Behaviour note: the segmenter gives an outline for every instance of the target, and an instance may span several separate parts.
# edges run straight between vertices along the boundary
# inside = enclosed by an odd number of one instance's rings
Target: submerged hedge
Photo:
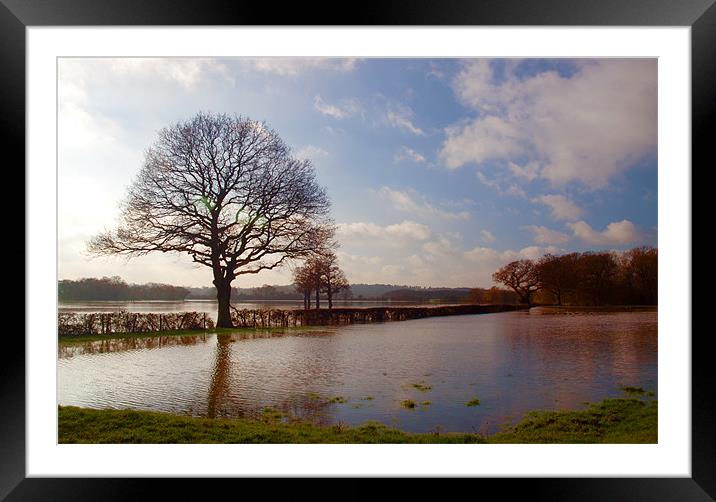
[[[125,311],[107,313],[58,313],[58,336],[86,336],[116,333],[138,333],[179,330],[198,330],[214,328],[214,321],[204,313],[195,312],[175,313],[132,313]]]
[[[445,305],[443,306],[377,307],[319,309],[306,310],[300,309],[238,309],[232,308],[231,315],[233,326],[239,328],[263,328],[332,325],[362,323],[400,321],[440,316],[485,314],[517,310],[526,307],[517,305]],[[110,313],[59,313],[58,318],[58,336],[87,336],[117,333],[141,333],[163,331],[213,329],[215,325],[210,315],[196,312],[159,314],[155,313],[131,313],[123,311]]]

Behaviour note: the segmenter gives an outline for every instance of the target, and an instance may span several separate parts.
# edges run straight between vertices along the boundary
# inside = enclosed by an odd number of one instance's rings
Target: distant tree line
[[[488,289],[480,288],[475,288],[470,290],[469,294],[462,300],[467,303],[480,304],[516,304],[520,303],[520,298],[514,291],[496,287],[492,287]]]
[[[189,293],[188,289],[171,285],[154,283],[142,284],[128,284],[118,276],[113,277],[91,278],[85,278],[77,280],[61,280],[58,284],[58,300],[70,301],[117,300],[117,301],[146,300],[184,300]]]
[[[418,301],[436,299],[443,301],[446,294],[452,302],[455,298],[462,298],[471,291],[470,288],[430,288],[406,285],[372,284],[356,283],[338,293],[337,298],[343,301],[351,300],[366,301]],[[231,296],[232,301],[279,300],[285,301],[292,300],[303,300],[304,295],[296,290],[296,284],[280,285],[265,285],[249,288],[233,287]],[[189,293],[186,299],[216,299],[216,292],[214,287],[188,287]],[[327,295],[321,292],[320,299],[327,299]]]
[[[558,255],[547,254],[538,260],[518,260],[505,265],[493,274],[493,280],[510,288],[523,304],[547,303],[561,305],[656,305],[658,301],[658,250],[652,247],[638,247],[622,253],[612,252],[589,252]]]
[[[520,302],[519,297],[514,291],[495,287],[489,289],[475,288],[438,288],[384,285],[374,284],[356,284],[345,288],[333,286],[331,293],[331,303],[337,299],[344,301],[354,300],[375,301],[460,303],[499,304],[515,304]],[[59,299],[64,301],[137,300],[216,300],[216,287],[179,287],[163,284],[150,283],[146,284],[128,284],[119,277],[87,278],[76,280],[62,280],[58,282]],[[315,288],[310,290],[310,304],[304,293],[297,291],[297,285],[264,285],[252,288],[232,288],[232,298],[234,302],[266,301],[299,301],[306,300],[306,308],[315,305]],[[324,285],[320,290],[319,301],[323,300],[328,301],[327,289]],[[354,294],[354,288],[364,294]]]
[[[429,301],[442,302],[459,303],[464,301],[466,296],[472,291],[468,288],[404,288],[387,292],[380,297],[381,300],[417,302],[431,302]]]

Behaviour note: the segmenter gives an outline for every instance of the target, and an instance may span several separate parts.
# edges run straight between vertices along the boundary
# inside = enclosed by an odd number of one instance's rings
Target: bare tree
[[[326,293],[329,309],[332,309],[332,303],[334,295],[345,289],[349,289],[349,283],[344,273],[337,264],[337,256],[332,251],[324,254],[320,259],[319,266],[322,287],[322,291]]]
[[[304,309],[311,309],[311,297],[315,284],[312,268],[307,264],[304,265],[296,268],[293,273],[293,279],[296,291],[303,294],[304,305]]]
[[[143,167],[129,189],[118,228],[102,233],[91,240],[88,247],[94,254],[117,254],[137,256],[153,252],[176,252],[189,254],[194,261],[211,268],[218,301],[217,327],[231,327],[230,305],[231,283],[240,274],[252,274],[282,266],[288,260],[306,256],[325,238],[330,204],[324,189],[318,184],[310,161],[296,159],[277,133],[263,124],[243,117],[200,113],[193,118],[161,130],[155,143],[147,150]]]
[[[517,260],[506,265],[493,274],[492,279],[509,287],[520,297],[520,301],[530,306],[532,305],[532,294],[540,289],[540,285],[539,276],[534,262],[530,260]]]
[[[294,271],[294,283],[296,290],[304,294],[304,308],[309,309],[311,304],[310,295],[315,293],[316,308],[320,309],[320,293],[325,293],[330,310],[333,305],[333,299],[335,295],[342,291],[348,290],[350,286],[343,272],[338,265],[336,255],[331,249],[336,243],[330,238],[321,249],[310,256],[304,263]]]

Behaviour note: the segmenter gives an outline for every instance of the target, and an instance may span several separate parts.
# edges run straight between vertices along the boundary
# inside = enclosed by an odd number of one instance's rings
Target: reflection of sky
[[[456,286],[489,285],[491,272],[504,262],[550,250],[624,249],[635,245],[656,243],[656,60],[518,60],[384,59],[347,60],[285,59],[244,60],[230,59],[61,59],[59,63],[59,196],[60,278],[119,275],[131,282],[165,282],[180,285],[210,285],[211,275],[184,258],[161,254],[130,261],[106,258],[90,260],[83,254],[87,238],[113,224],[126,189],[142,163],[143,151],[153,142],[158,129],[190,117],[200,110],[243,114],[275,128],[300,157],[311,158],[332,201],[341,243],[340,260],[352,282]],[[239,287],[288,282],[287,272],[270,272],[238,278]]]
[[[327,422],[361,423],[374,419],[412,431],[447,430],[493,432],[510,417],[516,420],[532,409],[580,408],[583,402],[621,396],[621,386],[636,386],[657,392],[656,311],[567,315],[535,315],[521,312],[336,327],[324,331],[271,336],[268,332],[219,340],[214,335],[185,338],[175,337],[136,339],[119,343],[98,342],[61,350],[59,365],[59,404],[99,407],[125,407],[160,410],[206,416],[256,416],[263,407],[276,407],[295,416]],[[400,403],[408,398],[419,404],[414,410],[403,409]],[[346,398],[345,404],[326,404],[334,396]],[[469,408],[464,404],[477,397],[481,405]],[[432,387],[424,392],[412,386],[419,383]]]

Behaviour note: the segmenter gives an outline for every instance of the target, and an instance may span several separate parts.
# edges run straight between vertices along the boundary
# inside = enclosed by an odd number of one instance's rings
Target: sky
[[[512,260],[576,251],[619,250],[657,244],[657,59],[407,59],[247,58],[213,59],[61,58],[58,64],[58,197],[59,279],[118,276],[131,283],[159,282],[184,286],[211,286],[211,269],[192,263],[187,255],[158,254],[137,258],[89,256],[85,245],[93,235],[116,226],[122,201],[159,129],[190,119],[199,111],[234,114],[265,122],[290,145],[296,157],[310,159],[332,202],[332,215],[338,229],[339,261],[350,282],[446,287],[491,287],[493,271]],[[237,277],[233,285],[241,287],[291,283],[290,268]]]

